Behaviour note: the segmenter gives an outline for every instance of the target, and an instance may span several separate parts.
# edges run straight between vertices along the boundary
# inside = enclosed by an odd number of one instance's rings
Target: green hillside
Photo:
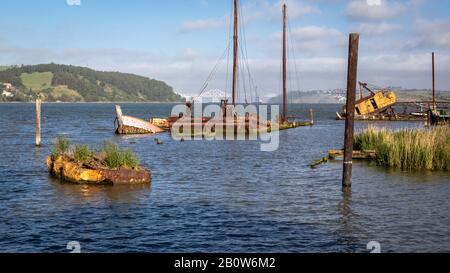
[[[0,83],[12,83],[14,87],[11,92],[15,96],[6,98],[2,96],[1,100],[14,101],[32,101],[39,95],[47,101],[52,102],[58,101],[65,102],[114,102],[118,101],[125,102],[179,102],[183,100],[182,97],[174,92],[172,87],[163,82],[136,75],[116,72],[110,72],[96,71],[88,68],[72,66],[52,64],[44,64],[40,65],[11,67],[0,70]]]
[[[52,84],[53,74],[52,72],[44,72],[42,73],[37,72],[33,73],[22,73],[20,79],[21,77],[22,84],[28,89],[36,90],[37,91],[41,91],[48,88],[51,88]]]

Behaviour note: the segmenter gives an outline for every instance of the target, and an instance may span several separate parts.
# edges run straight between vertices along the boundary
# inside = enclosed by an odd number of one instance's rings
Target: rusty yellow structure
[[[151,172],[143,168],[129,169],[124,168],[114,169],[110,169],[98,167],[88,166],[84,163],[80,163],[67,156],[49,156],[47,159],[47,166],[49,171],[52,176],[70,183],[99,185],[110,184],[114,185],[119,184],[131,185],[134,184],[147,184],[151,182]]]
[[[355,114],[359,116],[364,115],[374,114],[386,109],[387,108],[396,104],[397,102],[397,97],[395,93],[391,91],[391,92],[384,91],[380,91],[375,93],[368,97],[363,98],[357,101],[355,109]]]

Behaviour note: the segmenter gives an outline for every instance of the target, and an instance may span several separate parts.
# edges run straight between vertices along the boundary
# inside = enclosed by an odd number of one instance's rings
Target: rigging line
[[[199,94],[193,99],[195,99],[199,98],[205,91],[210,81],[213,77],[217,71],[221,62],[222,62],[225,57],[225,55],[227,52],[230,46],[230,43],[222,55],[218,60],[214,67],[207,78],[204,84],[203,84]]]
[[[248,100],[247,99],[247,95],[246,86],[245,75],[242,75],[242,79],[243,77],[242,81],[240,81],[241,84],[243,88],[244,94],[244,100],[247,105]],[[239,67],[239,71],[243,70],[242,69],[242,67]],[[243,72],[242,74],[244,74]]]
[[[229,74],[230,58],[230,47],[228,47],[227,60],[226,71],[225,84],[225,88],[224,95],[225,95],[224,99],[226,100],[227,98],[228,86]]]
[[[297,63],[297,59],[295,51],[295,38],[292,34],[290,21],[288,19],[288,25],[289,35],[292,42],[291,46],[293,47],[292,52],[293,50],[294,66],[294,67],[296,79],[298,91],[300,91],[301,87],[300,82],[300,77],[298,71]]]
[[[246,104],[248,101],[247,92],[247,88],[246,83],[247,85],[245,72],[246,66],[244,61],[243,64],[243,65],[239,67],[239,70],[242,77],[242,85],[244,93],[245,99]],[[242,48],[245,46],[241,46],[240,48],[240,52],[243,58],[245,59],[244,49]],[[242,40],[240,40],[241,44],[243,43]],[[248,65],[247,68],[248,70]]]
[[[243,60],[242,68],[243,70],[242,74],[243,76],[242,82],[243,80],[243,86],[244,90],[245,98],[246,103],[248,103],[247,92],[247,88],[246,84],[247,84],[245,72],[248,71],[249,71],[248,60],[245,50],[247,42],[246,44],[245,40],[243,43],[245,45],[241,47],[241,52]],[[249,73],[247,78],[250,90],[251,93],[251,88],[250,75]],[[245,39],[244,36],[243,39]]]
[[[278,86],[278,94],[280,94],[282,89],[282,80],[283,74],[282,76],[283,64],[283,60],[282,62],[283,57],[283,53],[281,53],[279,65],[279,69]],[[279,98],[278,103],[282,104],[282,96],[278,96],[280,95],[276,96]]]
[[[291,103],[294,103],[295,94],[300,91],[301,86],[300,88],[298,69],[297,68],[297,58],[295,52],[295,42],[293,42],[293,36],[294,35],[290,34],[291,48],[291,57],[293,65],[293,72],[291,72],[293,79],[292,78],[294,88],[292,89],[296,89],[291,93]]]
[[[227,48],[224,53],[218,61],[215,66],[211,72],[210,76],[208,77],[206,85],[210,84],[209,83],[209,81],[211,81],[213,77],[214,77],[218,70],[220,65],[224,58],[225,52],[227,52]],[[206,86],[203,88],[206,89]]]
[[[288,43],[287,50],[287,58],[288,60],[287,73],[289,80],[288,79],[289,85],[289,89],[287,90],[291,91],[289,93],[292,93],[294,86],[293,87],[292,72],[292,62],[290,61],[292,58],[291,53],[290,42],[290,38],[291,37],[287,36],[287,45]],[[290,94],[288,94],[290,100],[291,97]]]
[[[243,92],[244,92],[244,99],[246,103],[247,101],[247,90],[246,81],[245,68],[245,62],[243,65],[239,65],[239,70],[238,68],[239,73],[238,73],[241,77],[239,83],[241,84]],[[243,53],[242,47],[241,46],[240,49],[242,55]],[[241,99],[241,94],[240,97]],[[243,71],[244,70],[244,73]]]
[[[228,87],[229,80],[231,81],[230,73],[229,72],[230,68],[231,48],[229,45],[228,49],[227,57],[227,61],[225,83],[225,88],[224,95],[225,95],[224,99],[227,100],[227,94],[229,86]],[[232,2],[235,0],[230,0],[230,6],[229,19],[228,38],[229,44],[230,46],[233,40],[232,33],[233,26],[231,22],[233,21],[234,7],[233,8],[234,3]]]
[[[292,40],[292,36],[290,32],[289,31],[289,20],[287,24],[288,26],[288,33],[287,37],[288,43],[288,57],[289,63],[288,61],[289,67],[289,79],[290,89],[289,100],[291,104],[292,102],[292,94],[295,90],[295,86],[293,83],[294,79],[293,81],[293,66],[292,62],[296,63],[295,62],[295,60],[293,60],[293,55]]]
[[[242,59],[243,60],[245,60],[245,56],[244,53],[243,48],[245,45],[246,44],[242,42],[244,30],[243,24],[244,25],[243,17],[243,13],[242,9],[241,2],[239,2],[239,7],[241,12],[239,14],[239,19],[241,23],[240,22],[239,29],[241,34],[242,32],[242,35],[239,35],[238,45],[239,44],[240,45],[239,48],[239,52]],[[239,62],[244,64],[242,65],[244,66],[240,66],[238,72],[239,70],[238,74],[242,74],[242,85],[245,97],[245,101],[246,99],[246,92],[245,79],[245,75],[242,71],[243,68],[245,72],[245,62]]]
[[[244,72],[248,72],[248,82],[250,90],[251,91],[254,87],[254,83],[252,75],[250,71],[250,68],[248,54],[247,40],[246,37],[246,23],[244,13],[244,9],[242,6],[241,10],[242,10],[240,14],[241,18],[241,30],[243,42],[242,41],[243,44],[241,48],[244,62]]]
[[[249,71],[248,60],[247,51],[246,34],[245,29],[244,10],[242,6],[243,5],[240,5],[241,9],[240,15],[241,25],[240,23],[240,28],[242,35],[240,35],[239,39],[241,46],[240,45],[240,50],[243,62],[242,61],[243,64],[241,68],[240,66],[240,71],[242,75],[242,84],[244,92],[245,100],[246,103],[248,103],[247,85],[247,81],[245,73],[247,69],[247,71]],[[251,74],[248,75],[249,86],[251,89],[250,75]]]

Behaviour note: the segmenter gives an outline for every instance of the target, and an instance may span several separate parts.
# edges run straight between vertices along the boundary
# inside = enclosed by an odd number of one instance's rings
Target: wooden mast
[[[283,108],[282,123],[287,122],[287,85],[286,81],[287,77],[287,64],[286,43],[286,14],[287,9],[286,4],[283,4]]]
[[[233,73],[232,94],[232,102],[235,107],[236,104],[237,95],[238,73],[238,15],[239,17],[238,8],[238,0],[234,0],[234,25],[233,46]]]
[[[436,110],[436,98],[435,81],[435,54],[436,53],[432,52],[432,96],[433,110]]]

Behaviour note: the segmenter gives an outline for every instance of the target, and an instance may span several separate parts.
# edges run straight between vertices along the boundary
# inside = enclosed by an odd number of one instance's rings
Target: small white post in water
[[[36,101],[36,146],[39,147],[41,146],[41,99],[38,98]]]

